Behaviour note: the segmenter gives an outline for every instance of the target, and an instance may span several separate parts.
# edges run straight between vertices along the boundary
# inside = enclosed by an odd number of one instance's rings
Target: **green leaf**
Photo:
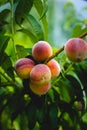
[[[85,60],[80,63],[80,67],[86,72],[87,72],[87,60]]]
[[[57,88],[58,86],[58,94],[60,94],[60,98],[61,100],[66,102],[69,103],[74,99],[74,93],[73,88],[72,88],[70,83],[69,80],[65,79],[66,78],[62,79],[62,77],[58,82],[58,84],[57,82],[55,88]],[[56,90],[57,92],[57,89],[55,89]]]
[[[70,71],[66,74],[73,77],[77,80],[80,85],[80,88],[83,89],[83,86],[79,78],[75,72],[74,71]]]
[[[52,130],[56,130],[57,129],[57,125],[58,121],[57,123],[58,119],[58,116],[57,118],[58,114],[58,109],[56,105],[57,104],[51,104],[49,107],[49,116],[51,128]]]
[[[5,9],[1,12],[0,13],[0,31],[2,29],[2,25],[3,27],[5,24],[9,24],[8,23],[6,20],[6,19],[8,16],[10,12],[10,10],[9,9]]]
[[[34,5],[40,17],[41,21],[43,25],[44,33],[44,37],[46,41],[48,37],[48,23],[46,17],[46,13],[48,9],[48,6],[46,2],[48,1],[46,0],[42,2],[41,0],[35,0],[34,3]]]
[[[83,89],[83,85],[80,80],[78,76],[76,75],[77,74],[72,71],[71,71],[69,72],[68,72],[67,76],[66,76],[69,81],[71,82],[72,86],[74,89],[76,96],[77,100],[82,102],[82,106],[83,105],[82,107],[84,107],[81,109],[85,110],[86,108],[86,94],[84,90]]]
[[[25,17],[28,21],[32,27],[32,29],[33,29],[38,40],[44,40],[44,33],[42,28],[39,22],[31,15],[26,15]]]
[[[30,54],[32,53],[32,49],[30,48],[24,48],[24,47],[20,45],[16,45],[17,55],[20,59],[21,58],[25,57]]]
[[[11,97],[8,98],[8,106],[10,110],[11,118],[12,121],[16,119],[14,118],[17,118],[18,114],[19,115],[24,111],[26,103],[24,99],[24,95],[23,91],[20,90],[16,88],[13,94],[9,96]]]
[[[82,28],[83,24],[79,24],[75,26],[72,33],[72,37],[78,37],[85,32],[87,32],[87,28]]]
[[[18,25],[19,23],[19,26],[22,22],[24,18],[23,19],[24,14],[27,14],[31,9],[33,5],[33,0],[20,0],[16,8],[15,15],[15,19]]]
[[[26,34],[26,36],[27,34],[29,38],[30,38],[33,43],[35,43],[39,40],[38,39],[35,35],[30,29],[26,29],[23,28],[17,31],[20,31]]]
[[[26,110],[26,112],[28,120],[28,125],[30,130],[33,130],[34,126],[35,128],[36,120],[36,113],[37,109],[34,103],[32,102],[30,102],[27,107]]]
[[[6,48],[9,40],[9,37],[8,36],[0,35],[0,53],[2,54]]]
[[[9,9],[5,9],[1,12],[0,13],[0,22],[4,20],[5,18],[6,20],[6,18],[10,12],[10,10]]]
[[[0,0],[0,6],[6,3],[8,0]]]
[[[0,96],[4,94],[6,92],[4,88],[0,88]]]
[[[82,121],[86,123],[87,125],[87,111],[82,117]]]
[[[48,10],[48,5],[46,5],[45,9],[44,9],[40,18],[40,20],[45,16]]]
[[[28,123],[27,116],[25,112],[22,112],[19,116],[19,124],[17,124],[21,126],[19,126],[20,128],[20,130],[29,130],[28,127]],[[16,125],[16,127],[17,127],[17,126]]]
[[[40,0],[34,0],[34,5],[37,10],[38,13],[41,17],[41,15],[43,11],[43,2]]]
[[[3,57],[1,57],[0,65],[9,76],[14,79],[14,74],[13,70],[12,63],[9,56],[5,53],[3,53]]]
[[[53,90],[51,88],[48,92],[48,96],[49,96],[52,102],[54,102],[55,98],[55,95]]]
[[[81,29],[81,25],[76,25],[78,26],[75,26],[72,33],[72,37],[74,37],[79,36],[79,32]]]
[[[37,121],[40,123],[38,124],[42,124],[45,118],[45,108],[43,107],[38,109],[37,110]]]

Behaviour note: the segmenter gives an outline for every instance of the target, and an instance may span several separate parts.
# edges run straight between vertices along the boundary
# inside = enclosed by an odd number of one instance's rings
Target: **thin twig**
[[[85,32],[78,37],[81,38],[82,38],[86,36],[87,34],[87,32]]]
[[[50,57],[44,62],[45,64],[55,57],[64,50],[64,46],[58,50]]]

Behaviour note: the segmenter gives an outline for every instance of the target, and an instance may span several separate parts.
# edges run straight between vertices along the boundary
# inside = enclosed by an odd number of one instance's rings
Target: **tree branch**
[[[64,50],[64,46],[58,50],[50,57],[44,62],[45,64],[55,57]]]
[[[86,36],[87,34],[87,32],[85,32],[78,37],[78,38],[82,38]]]

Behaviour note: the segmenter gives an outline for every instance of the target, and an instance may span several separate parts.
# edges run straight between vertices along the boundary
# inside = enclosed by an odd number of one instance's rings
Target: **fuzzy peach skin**
[[[45,60],[52,55],[52,48],[48,42],[44,41],[40,41],[35,44],[34,45],[32,49],[32,54],[35,60],[40,61],[44,61]]]
[[[34,67],[31,71],[30,74],[30,81],[35,84],[38,85],[40,85],[45,84],[49,82],[51,78],[51,72],[48,66],[44,64],[39,64],[35,66]]]
[[[51,73],[51,78],[57,78],[55,77],[59,76],[61,69],[59,63],[55,60],[54,59],[50,60],[47,64],[47,65],[50,69]]]
[[[40,96],[46,94],[51,87],[51,86],[50,82],[47,83],[39,86],[33,83],[30,83],[30,88],[33,93]]]
[[[66,42],[64,49],[66,54],[66,55],[70,61],[77,62],[84,60],[87,56],[87,42],[80,38],[72,38],[70,39]]]
[[[30,73],[32,69],[35,65],[34,61],[30,59],[26,58],[22,58],[18,60],[17,61],[14,66],[15,70],[17,74],[20,78],[25,79],[29,78]]]

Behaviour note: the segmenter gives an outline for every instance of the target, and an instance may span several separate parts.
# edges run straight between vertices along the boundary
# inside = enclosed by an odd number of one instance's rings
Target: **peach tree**
[[[78,24],[73,26],[73,31],[71,31],[71,35],[68,39],[64,44],[64,45],[59,48],[54,46],[50,41],[49,35],[50,31],[48,31],[49,25],[49,21],[47,15],[47,13],[50,9],[48,0],[1,0],[0,3],[1,7],[0,8],[0,130],[42,130],[46,129],[53,130],[69,130],[67,129],[76,130],[86,130],[87,126],[87,103],[86,99],[87,91],[87,41],[86,37],[87,33],[87,28],[86,23],[82,21],[82,24]],[[81,22],[78,18],[78,20],[73,22],[81,23]]]

